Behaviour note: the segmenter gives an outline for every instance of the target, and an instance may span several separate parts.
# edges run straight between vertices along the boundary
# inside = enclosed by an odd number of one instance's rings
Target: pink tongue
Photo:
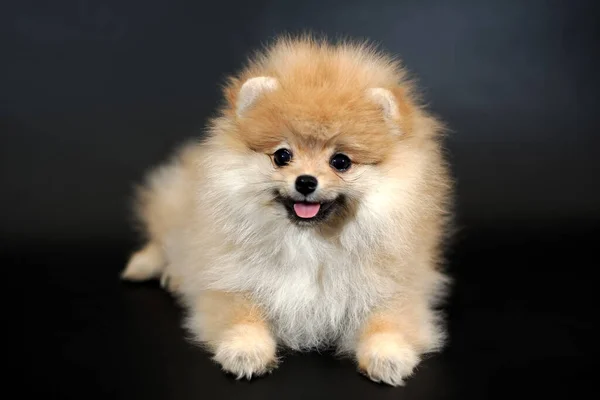
[[[295,203],[294,208],[296,215],[301,218],[312,218],[316,216],[319,211],[320,207],[320,203]]]

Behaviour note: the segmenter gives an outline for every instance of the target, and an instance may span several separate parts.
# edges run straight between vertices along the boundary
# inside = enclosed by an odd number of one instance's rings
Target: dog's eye
[[[289,150],[285,149],[278,149],[274,154],[274,161],[279,167],[287,165],[290,162],[292,158],[292,154]]]
[[[337,170],[342,172],[347,170],[351,165],[351,161],[349,157],[343,154],[339,153],[333,156],[330,161],[330,165]]]

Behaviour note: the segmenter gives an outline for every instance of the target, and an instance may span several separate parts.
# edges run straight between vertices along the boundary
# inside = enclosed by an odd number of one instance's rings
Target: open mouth
[[[293,221],[302,225],[318,222],[325,220],[342,201],[341,196],[332,201],[316,202],[297,201],[293,199],[279,196],[276,198],[286,209],[288,213],[288,217]]]
[[[295,202],[293,206],[295,214],[300,218],[307,219],[314,218],[319,212],[321,208],[321,203],[296,202]]]

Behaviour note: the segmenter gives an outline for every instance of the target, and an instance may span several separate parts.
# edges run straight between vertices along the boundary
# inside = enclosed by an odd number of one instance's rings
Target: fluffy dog
[[[452,183],[442,148],[443,125],[421,105],[399,61],[367,44],[287,37],[279,39],[250,59],[246,67],[224,85],[224,102],[201,139],[182,146],[170,161],[151,171],[137,192],[136,211],[147,241],[145,247],[133,254],[121,277],[128,280],[161,279],[187,310],[186,326],[201,345],[205,345],[225,371],[248,379],[268,372],[278,364],[278,347],[301,351],[329,347],[355,359],[359,370],[375,381],[400,386],[426,354],[442,348],[446,331],[435,309],[445,292],[448,277],[443,271],[443,246],[449,230]]]

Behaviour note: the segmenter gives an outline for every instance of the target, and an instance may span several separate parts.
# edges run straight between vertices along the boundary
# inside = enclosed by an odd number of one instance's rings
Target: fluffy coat
[[[442,152],[443,125],[422,106],[398,61],[366,44],[334,43],[303,37],[283,38],[255,55],[241,72],[228,80],[224,88],[224,102],[215,118],[210,121],[203,139],[184,144],[170,161],[151,171],[137,195],[136,210],[148,244],[133,255],[123,273],[123,279],[140,280],[159,278],[181,301],[187,311],[186,325],[197,342],[207,346],[223,369],[242,378],[266,373],[278,363],[277,346],[301,351],[333,346],[342,354],[354,357],[360,370],[374,380],[398,386],[411,374],[424,354],[441,349],[445,340],[444,329],[435,307],[444,294],[448,279],[442,269],[444,241],[449,231],[452,181]],[[292,221],[277,196],[295,198],[294,181],[302,173],[318,177],[319,187],[310,201],[337,201],[336,210],[324,221],[309,225]],[[330,158],[340,152],[352,159],[352,166],[343,173],[332,168]],[[285,146],[294,156],[289,165],[281,167],[273,162],[274,153]]]

